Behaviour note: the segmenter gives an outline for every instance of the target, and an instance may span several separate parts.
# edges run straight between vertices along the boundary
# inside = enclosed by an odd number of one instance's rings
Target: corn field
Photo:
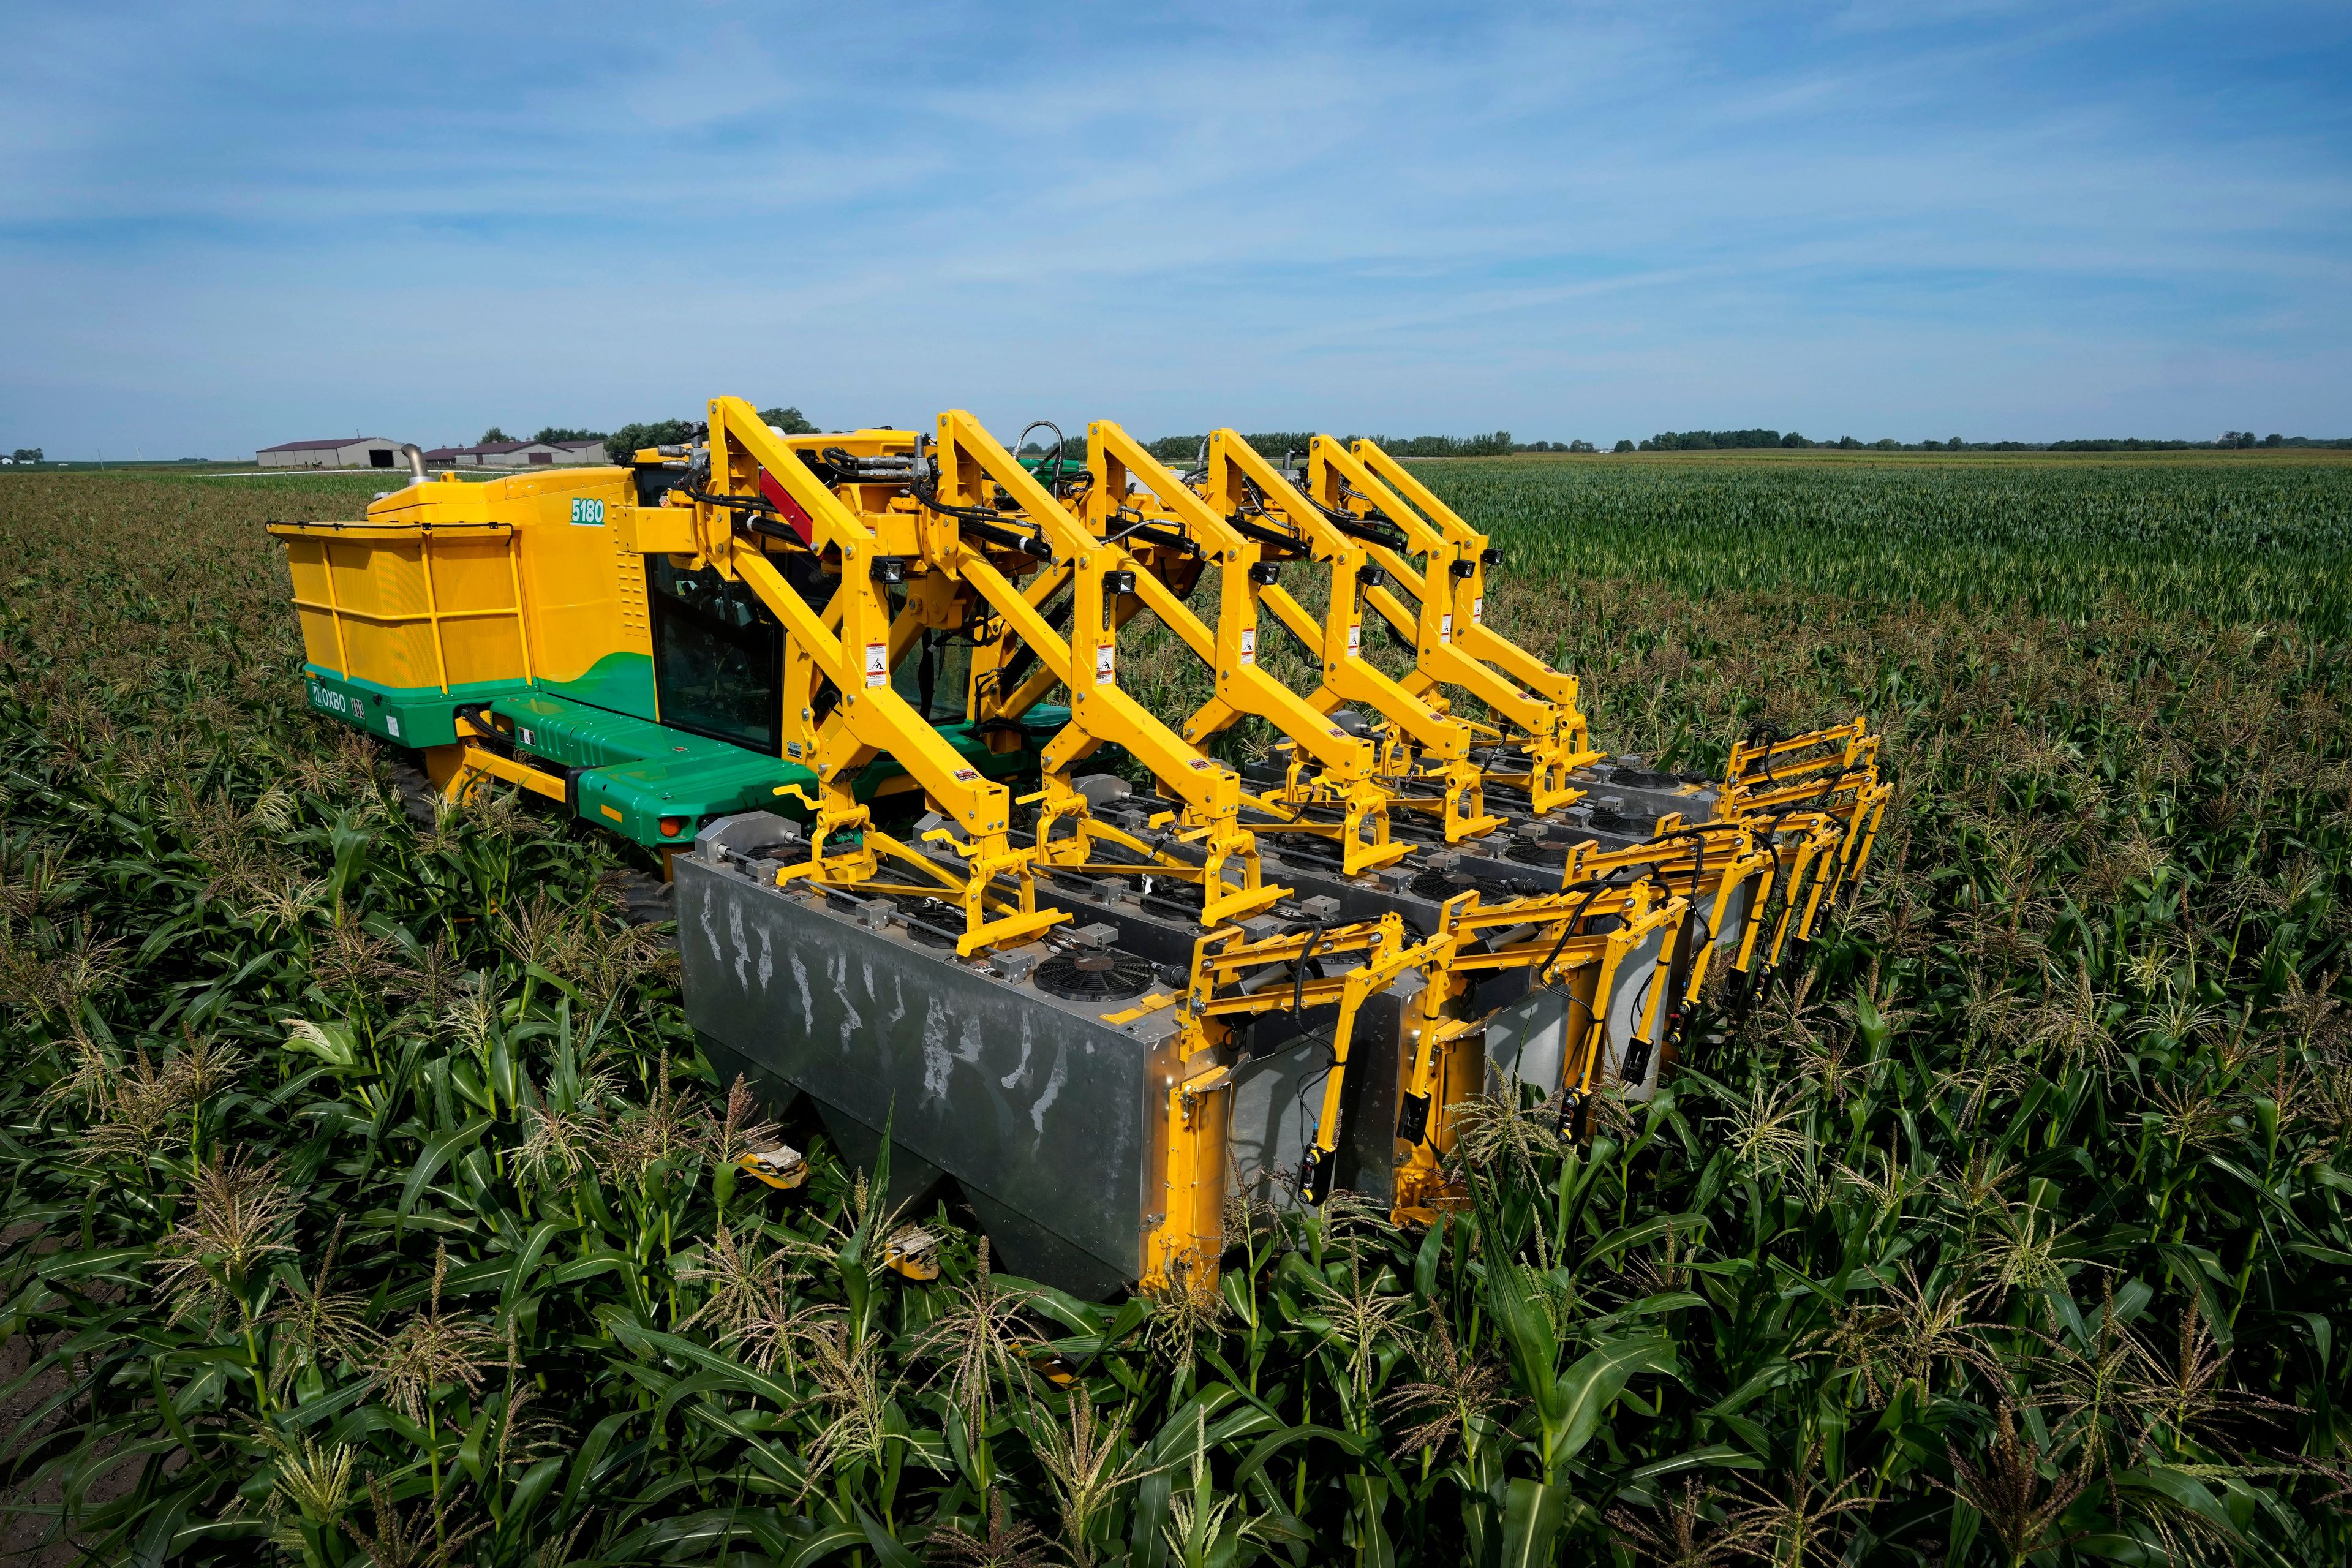
[[[2345,1298],[2352,1278],[2352,1016],[2344,1010],[2352,825],[2352,665],[2346,653],[2352,465],[1622,464],[1494,460],[1422,470],[1509,552],[1490,616],[1582,676],[1596,733],[1614,748],[1706,767],[1748,727],[1872,716],[1898,788],[1866,889],[1759,1011],[1706,1025],[1666,1091],[1564,1144],[1555,1106],[1497,1100],[1454,1108],[1474,1210],[1415,1235],[1342,1195],[1318,1215],[1234,1208],[1222,1291],[1091,1304],[999,1274],[951,1215],[896,1215],[819,1145],[799,1192],[734,1179],[768,1112],[697,1055],[662,937],[618,918],[615,845],[497,796],[411,819],[388,792],[387,757],[305,710],[282,564],[263,517],[356,515],[369,481],[30,475],[0,479],[0,1521],[6,1547],[45,1563],[1265,1564],[2340,1563],[2352,1556]],[[949,1234],[941,1279],[915,1286],[880,1267],[882,1240],[906,1217]]]
[[[2341,568],[2352,548],[2352,472],[2339,458],[2274,463],[2199,455],[2132,462],[2041,458],[1906,461],[1544,458],[1424,464],[1423,478],[1468,519],[1517,547],[1506,572],[1514,580],[1611,584],[1630,578],[1694,595],[1791,591],[1893,605],[1958,605],[2083,618],[2135,611],[2157,618],[2250,623],[2294,622],[2311,635],[2341,641],[2352,629],[2352,597]]]

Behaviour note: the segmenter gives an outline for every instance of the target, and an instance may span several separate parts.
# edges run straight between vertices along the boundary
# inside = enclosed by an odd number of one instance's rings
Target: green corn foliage
[[[2352,811],[2352,671],[2337,645],[2346,469],[2141,466],[1896,469],[1498,462],[1424,469],[1512,552],[1489,606],[1518,637],[1582,674],[1599,732],[1616,746],[1706,766],[1748,727],[1872,714],[1899,789],[1867,886],[1751,1015],[1710,1014],[1664,1092],[1571,1146],[1534,1095],[1454,1107],[1469,1205],[1427,1233],[1401,1233],[1355,1200],[1302,1217],[1235,1205],[1220,1291],[1088,1304],[998,1273],[949,1213],[896,1215],[822,1147],[793,1194],[731,1175],[760,1114],[695,1052],[662,945],[620,923],[604,883],[620,850],[503,799],[414,822],[388,799],[383,756],[302,710],[281,566],[258,518],[352,513],[365,482],[28,476],[0,480],[11,580],[0,618],[0,1321],[8,1539],[101,1562],[1322,1563],[2341,1562],[2350,1553],[2342,1299],[2352,1267],[2352,1035],[2342,1009]],[[2266,586],[2231,585],[2196,507],[2279,545]],[[948,1237],[940,1280],[911,1286],[878,1262],[892,1229],[916,1216]],[[1193,679],[1174,661],[1148,667],[1171,705]],[[1662,517],[1692,537],[1645,547]]]
[[[2012,459],[1866,461],[1529,458],[1420,464],[1418,473],[1449,503],[1512,552],[1500,575],[1516,584],[1605,583],[1630,577],[1691,595],[1794,591],[1891,605],[1953,605],[2079,617],[2123,608],[2162,619],[2298,623],[2311,635],[2341,639],[2352,626],[2352,592],[2342,568],[2352,545],[2352,468],[2337,458],[2261,462],[2198,455],[2176,460]]]

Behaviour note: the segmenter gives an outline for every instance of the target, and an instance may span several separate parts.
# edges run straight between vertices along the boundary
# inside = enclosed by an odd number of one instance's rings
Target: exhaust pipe
[[[406,460],[412,475],[411,486],[425,483],[426,475],[423,453],[417,445],[412,442],[402,444],[401,454]]]

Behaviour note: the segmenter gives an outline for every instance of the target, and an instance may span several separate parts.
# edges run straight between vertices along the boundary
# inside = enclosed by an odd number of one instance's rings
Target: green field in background
[[[2127,605],[2151,616],[2216,622],[2294,622],[2332,639],[2352,630],[2352,454],[2227,453],[1901,455],[1790,451],[1442,460],[1414,465],[1428,484],[1507,552],[1504,575],[1517,584],[1639,578],[1694,595],[1793,589],[1890,604],[2000,605],[2076,618]]]

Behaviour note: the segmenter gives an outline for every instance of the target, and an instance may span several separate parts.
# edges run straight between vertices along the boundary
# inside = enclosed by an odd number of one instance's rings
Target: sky
[[[352,432],[424,442],[691,416],[721,393],[798,406],[824,428],[916,425],[963,406],[1008,437],[1031,419],[1115,419],[1144,437],[1228,426],[1610,442],[1670,429],[1770,426],[1826,439],[2352,435],[2352,8],[2340,4],[2114,6],[1931,0],[1886,5],[89,5],[17,0],[0,74],[0,450],[32,444],[56,458],[244,456],[263,444]]]

